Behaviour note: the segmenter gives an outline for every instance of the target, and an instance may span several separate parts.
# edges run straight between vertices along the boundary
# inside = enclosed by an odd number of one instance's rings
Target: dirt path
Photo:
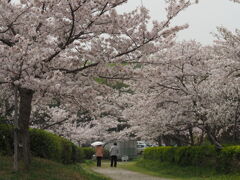
[[[103,166],[103,167],[96,168],[98,167],[93,168],[94,171],[104,175],[108,177],[112,178],[112,180],[167,180],[167,179],[156,177],[151,176],[143,174],[136,172],[131,171],[119,168],[115,168],[107,167]]]

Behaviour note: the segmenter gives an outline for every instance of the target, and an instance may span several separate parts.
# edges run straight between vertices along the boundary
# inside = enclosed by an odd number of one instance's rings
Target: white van
[[[146,143],[143,141],[137,141],[137,152],[138,154],[142,154],[145,148],[148,147]]]

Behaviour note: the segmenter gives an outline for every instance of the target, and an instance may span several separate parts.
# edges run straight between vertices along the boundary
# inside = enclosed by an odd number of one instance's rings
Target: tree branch
[[[62,71],[66,73],[77,73],[84,70],[88,68],[97,66],[99,63],[100,62],[96,63],[93,63],[89,65],[84,65],[83,67],[71,70],[62,68],[52,68],[52,70],[57,70]]]

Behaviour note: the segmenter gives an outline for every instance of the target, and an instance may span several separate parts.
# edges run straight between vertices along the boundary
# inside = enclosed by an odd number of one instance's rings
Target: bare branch
[[[129,80],[133,78],[127,77],[115,77],[105,76],[99,75],[98,77],[106,79],[119,80]]]
[[[1,42],[6,45],[10,47],[14,46],[15,43],[10,41],[11,40],[5,39],[0,39]]]
[[[93,63],[89,65],[85,65],[82,67],[75,69],[71,70],[62,68],[52,68],[52,70],[57,70],[62,71],[66,73],[77,73],[84,70],[88,68],[97,66],[99,63],[100,62],[96,63]]]

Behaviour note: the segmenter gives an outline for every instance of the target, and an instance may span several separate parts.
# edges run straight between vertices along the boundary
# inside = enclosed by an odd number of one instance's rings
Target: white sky
[[[233,31],[237,28],[240,29],[240,4],[234,3],[229,0],[199,0],[199,3],[188,8],[184,11],[179,14],[173,22],[173,24],[179,25],[187,23],[191,26],[189,28],[179,33],[177,39],[180,40],[186,40],[195,39],[200,42],[204,44],[211,44],[214,38],[211,33],[216,31],[216,26],[224,26]],[[165,9],[164,11],[165,4],[164,0],[128,0],[128,3],[119,8],[119,11],[122,12],[129,11],[134,9],[142,4],[150,10],[150,15],[153,20],[157,20],[162,21],[165,15]],[[20,0],[18,0],[12,0],[16,2]]]
[[[188,29],[178,33],[178,40],[187,39],[185,40],[195,39],[200,42],[204,44],[210,44],[214,38],[211,34],[211,32],[216,32],[216,26],[224,26],[233,31],[237,28],[240,29],[240,4],[234,3],[228,0],[199,0],[199,3],[190,7],[177,16],[173,23],[179,25],[187,23],[191,26]],[[143,5],[150,10],[150,14],[153,20],[163,20],[164,16],[164,11],[165,4],[164,0],[142,0]],[[129,11],[141,5],[141,0],[129,0],[129,2],[121,7],[119,11]]]

